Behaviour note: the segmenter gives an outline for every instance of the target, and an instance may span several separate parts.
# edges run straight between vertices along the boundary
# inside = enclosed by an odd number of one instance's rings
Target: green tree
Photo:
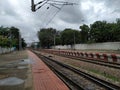
[[[107,33],[108,35],[108,30],[106,28],[107,22],[105,21],[98,21],[94,22],[94,23],[90,25],[90,37],[91,35],[90,39],[96,42],[106,42],[107,40],[107,35],[108,37]]]
[[[12,45],[18,49],[19,49],[19,40],[20,38],[19,37],[20,33],[18,28],[14,27],[10,27],[9,34],[10,32],[9,37],[11,40],[11,45]],[[13,42],[15,43],[12,43]]]
[[[41,29],[38,33],[38,37],[41,45],[41,47],[46,48],[50,48],[50,46],[54,45],[54,38],[56,33],[56,29],[50,28],[45,28]]]
[[[65,29],[65,30],[61,32],[61,37],[62,45],[71,45],[80,43],[81,39],[80,41],[80,32],[77,30],[69,29]]]
[[[22,48],[25,48],[27,45],[23,37],[22,39]]]
[[[80,31],[81,35],[81,42],[83,43],[87,43],[89,38],[89,31],[90,29],[88,25],[84,24],[81,26],[80,25],[81,33]]]
[[[56,31],[55,38],[55,45],[61,45],[61,41],[62,43],[61,38],[61,32],[60,31]]]
[[[55,39],[55,45],[61,45],[61,41],[62,43],[61,38],[62,37],[57,36]]]
[[[116,18],[116,23],[117,21],[116,26],[114,32],[114,36],[116,40],[116,41],[120,41],[120,18],[118,18],[117,20]]]
[[[19,37],[20,33],[18,28],[14,27],[9,27],[11,28],[1,26],[0,29],[0,33],[1,39],[0,44],[1,42],[0,46],[3,47],[17,47],[15,48],[19,49],[19,40],[20,38]],[[22,39],[23,46],[25,46],[25,41]]]
[[[2,37],[4,36],[0,35],[0,46],[3,47],[9,47],[10,38],[9,40],[7,37]]]
[[[116,30],[116,23],[107,23],[104,30],[107,31],[103,33],[106,35],[106,42],[112,42],[116,41],[115,28]]]
[[[6,27],[1,26],[0,29],[0,35],[2,35],[4,37],[9,37],[9,29],[10,28]]]
[[[2,25],[0,28],[0,46],[3,47],[9,47],[10,43],[10,39],[8,38],[9,36],[9,28],[8,27],[4,28]]]

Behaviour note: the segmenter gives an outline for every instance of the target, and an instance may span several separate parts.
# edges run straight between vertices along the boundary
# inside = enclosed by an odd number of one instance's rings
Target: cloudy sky
[[[115,22],[116,18],[120,18],[120,0],[57,0],[60,1],[66,1],[70,2],[77,3],[77,5],[73,5],[63,6],[60,10],[54,7],[47,4],[46,4],[41,8],[35,12],[32,12],[31,9],[31,0],[0,0],[0,26],[9,27],[14,26],[18,28],[19,28],[23,38],[28,42],[38,41],[37,36],[37,31],[39,31],[41,27],[42,28],[52,27],[57,29],[58,30],[62,30],[66,28],[71,28],[79,30],[79,26],[83,24],[91,24],[96,21],[99,20],[105,20],[109,22]],[[43,0],[35,0],[35,4],[36,3]],[[49,7],[49,9],[46,8]]]

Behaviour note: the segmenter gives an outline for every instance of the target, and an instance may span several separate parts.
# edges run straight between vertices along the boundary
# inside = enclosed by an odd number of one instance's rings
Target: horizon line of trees
[[[19,50],[20,49],[19,46],[19,42],[20,44],[19,40],[21,39],[21,45],[24,49],[25,48],[27,44],[26,43],[24,39],[25,38],[19,38],[21,37],[20,34],[20,30],[18,28],[14,27],[5,27],[1,26],[0,29],[0,47],[2,47],[9,48],[14,47]]]
[[[55,28],[43,28],[39,30],[37,34],[40,42],[39,41],[39,45],[43,48],[49,48],[54,45],[71,45],[83,43],[94,43],[109,42],[113,42],[120,41],[120,19],[116,19],[116,22],[110,23],[109,23],[106,21],[97,21],[92,24],[89,25],[91,26],[89,26],[85,24],[84,24],[78,28],[82,29],[80,30],[82,31],[71,29],[72,28],[67,28],[62,31],[54,29]]]

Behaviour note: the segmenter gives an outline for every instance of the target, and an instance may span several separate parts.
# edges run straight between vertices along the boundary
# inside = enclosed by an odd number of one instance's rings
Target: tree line
[[[21,37],[19,29],[15,27],[5,27],[1,26],[0,29],[0,47],[4,47],[8,48],[15,47],[17,49],[19,49],[19,42],[20,44],[19,40],[21,39],[21,45],[23,48],[26,47],[26,44],[24,39],[23,38],[19,38]]]
[[[76,30],[69,28],[64,29],[63,31],[57,30],[53,28],[43,28],[39,30],[37,34],[40,42],[39,45],[41,45],[41,47],[45,48],[49,48],[54,45],[70,45],[84,43],[94,43],[109,42],[113,42],[120,41],[120,19],[116,19],[116,22],[110,23],[109,23],[106,21],[97,21],[92,24],[88,25],[84,24],[78,28],[80,28],[80,30]]]

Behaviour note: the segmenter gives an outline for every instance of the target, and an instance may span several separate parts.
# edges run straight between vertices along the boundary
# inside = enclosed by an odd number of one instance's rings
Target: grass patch
[[[103,73],[97,70],[89,69],[88,71],[92,72],[93,73],[101,75],[105,77],[106,78],[110,79],[115,82],[115,81],[120,82],[120,78],[118,78],[114,76],[110,75],[106,73]]]

